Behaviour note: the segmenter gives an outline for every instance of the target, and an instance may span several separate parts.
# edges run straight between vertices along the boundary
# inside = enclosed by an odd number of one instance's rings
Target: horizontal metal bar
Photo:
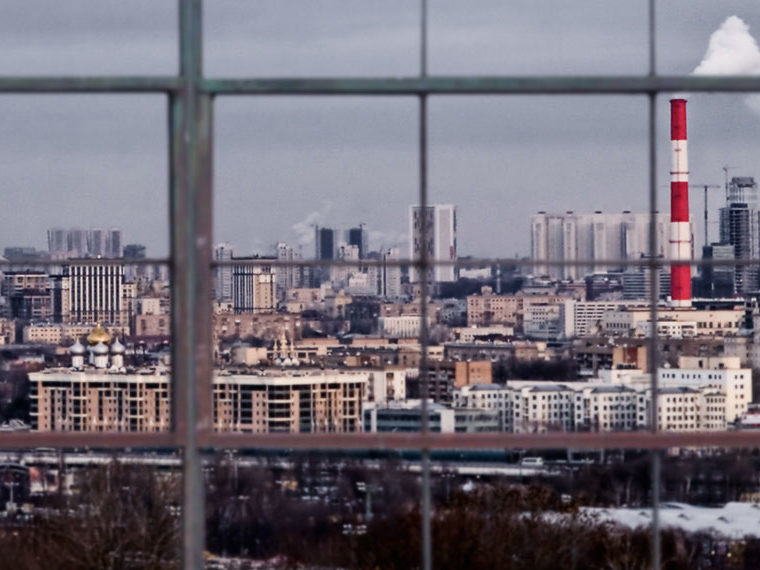
[[[152,265],[160,265],[171,266],[171,258],[142,258],[138,259],[118,258],[72,258],[74,259],[53,260],[8,261],[10,260],[0,259],[0,270],[4,267],[13,267],[17,266],[30,267],[71,266],[113,265],[139,266]]]
[[[382,434],[360,433],[294,434],[256,434],[214,433],[200,443],[209,448],[375,449],[382,450],[407,449],[542,449],[557,448],[590,449],[664,449],[676,447],[760,447],[760,431],[662,432],[639,431],[635,432],[584,433],[556,432],[537,434],[493,433],[392,433]],[[81,447],[114,448],[153,448],[182,446],[181,438],[170,433],[137,433],[15,432],[0,432],[0,449],[47,447],[58,448]]]
[[[201,90],[214,95],[429,95],[548,94],[642,94],[662,92],[743,92],[760,91],[760,77],[744,76],[475,76],[429,76],[425,77],[355,78],[208,78],[200,82]],[[126,93],[177,92],[183,80],[180,76],[63,76],[40,77],[0,76],[0,93]]]
[[[101,432],[97,433],[87,432],[0,432],[0,448],[22,448],[51,447],[55,448],[78,447],[124,448],[141,447],[155,448],[160,447],[174,447],[180,445],[180,438],[169,432],[149,433]]]
[[[760,259],[731,259],[677,260],[665,258],[653,259],[587,259],[565,260],[548,260],[521,258],[480,257],[453,260],[439,259],[426,259],[426,265],[433,266],[479,267],[490,265],[511,265],[525,267],[539,266],[558,267],[600,267],[609,266],[666,268],[675,263],[693,266],[760,266]],[[408,258],[389,260],[363,259],[359,260],[323,259],[284,260],[261,258],[245,259],[217,261],[211,263],[212,268],[238,266],[306,267],[359,267],[393,266],[406,267],[419,265],[421,260]]]
[[[437,259],[427,259],[427,266],[479,267],[491,265],[512,265],[522,267],[542,266],[553,267],[602,267],[607,266],[667,268],[674,263],[687,264],[691,266],[727,267],[732,266],[760,266],[760,258],[750,259],[728,259],[674,260],[663,258],[655,260],[643,259],[587,259],[565,260],[546,260],[523,258],[476,257],[453,260]],[[211,268],[238,266],[307,267],[378,267],[382,266],[395,267],[409,267],[421,264],[420,260],[407,258],[383,260],[370,259],[354,260],[319,260],[315,259],[289,260],[259,258],[234,260],[211,261]],[[0,270],[4,267],[46,267],[66,265],[75,266],[108,265],[140,266],[153,265],[172,266],[171,258],[110,259],[84,258],[85,259],[15,261],[0,260]]]
[[[219,95],[429,95],[548,94],[646,94],[655,92],[739,92],[760,91],[760,77],[743,76],[524,76],[430,76],[424,77],[370,78],[271,78],[249,79],[207,78],[200,85],[207,92]]]
[[[676,447],[760,447],[760,431],[682,432],[659,432],[642,431],[636,432],[584,433],[557,432],[538,434],[492,433],[456,433],[452,434],[432,433],[395,433],[379,434],[357,433],[303,434],[215,434],[210,437],[210,445],[217,448],[368,449],[386,450],[403,449],[545,449],[562,448],[585,449],[666,449]]]
[[[166,93],[178,90],[181,83],[181,78],[177,76],[82,76],[36,77],[0,76],[0,93],[28,94],[41,93]]]

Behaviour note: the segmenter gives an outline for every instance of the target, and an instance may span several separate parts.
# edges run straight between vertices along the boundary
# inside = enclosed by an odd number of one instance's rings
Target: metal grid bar
[[[666,76],[643,75],[607,76],[481,76],[458,75],[444,76],[370,78],[340,77],[310,78],[202,78],[197,81],[198,90],[213,95],[371,95],[379,96],[402,95],[412,96],[421,95],[639,95],[667,92],[695,92],[731,93],[760,91],[760,77],[744,76]],[[36,94],[45,93],[167,93],[182,91],[182,81],[176,77],[142,76],[126,77],[88,77],[66,76],[30,77],[0,76],[0,93]]]
[[[747,431],[701,432],[642,432],[557,432],[529,434],[503,432],[495,433],[459,433],[451,434],[430,432],[424,436],[418,433],[365,433],[257,434],[213,433],[202,443],[201,449],[231,448],[250,449],[264,448],[382,450],[427,448],[431,450],[438,449],[553,449],[566,448],[596,450],[603,449],[649,449],[726,447],[731,448],[760,448],[760,433]],[[56,447],[65,448],[82,447],[105,448],[180,448],[186,444],[183,435],[164,432],[145,433],[115,432],[88,433],[80,432],[40,432],[10,433],[0,432],[0,449],[13,449],[35,447]]]
[[[430,266],[427,246],[430,230],[427,214],[428,206],[428,94],[421,92],[418,96],[419,104],[419,147],[418,151],[419,187],[418,200],[420,208],[421,229],[420,234],[423,245],[420,250],[420,257],[417,264],[420,278],[420,336],[421,354],[419,366],[419,377],[421,385],[421,436],[429,435],[428,399],[429,395],[429,377],[428,360],[429,334],[427,318],[427,301],[429,285],[428,279]],[[421,559],[423,570],[430,570],[432,566],[431,495],[430,462],[430,449],[421,445],[422,459],[421,509],[422,519]],[[420,0],[420,79],[427,77],[427,0]]]
[[[658,206],[657,163],[657,94],[653,92],[648,94],[648,144],[649,218],[649,234],[648,238],[650,270],[649,275],[650,297],[650,320],[652,324],[649,334],[649,345],[647,353],[649,371],[651,375],[651,412],[650,423],[652,435],[657,438],[659,432],[658,419],[658,387],[657,370],[659,346],[657,324],[658,320],[659,280],[659,267],[654,261],[657,256],[658,246],[656,229]],[[659,515],[661,464],[658,450],[650,448],[652,488],[651,564],[653,569],[659,569],[661,565],[661,544]],[[655,78],[657,74],[656,67],[656,0],[648,0],[648,48],[649,78]]]
[[[608,266],[623,267],[662,268],[667,267],[676,261],[681,264],[699,267],[721,267],[760,266],[760,258],[733,259],[673,260],[669,258],[645,259],[578,259],[565,261],[519,258],[482,257],[457,260],[427,259],[428,268],[452,266],[460,268],[473,268],[488,265],[513,265],[517,267],[545,266],[550,267],[569,267]],[[241,266],[304,267],[380,267],[384,266],[399,267],[412,267],[420,261],[408,258],[382,261],[369,259],[357,260],[283,260],[262,258],[260,259],[244,259],[232,261],[209,261],[209,268]],[[95,265],[112,265],[135,266],[156,265],[173,266],[170,258],[121,259],[106,259],[86,258],[62,261],[40,260],[18,262],[14,261],[0,260],[0,268],[21,266],[41,268],[64,265],[82,266]]]
[[[760,446],[760,432],[661,432],[641,431],[637,432],[588,432],[511,433],[507,432],[486,433],[388,433],[258,434],[217,433],[211,436],[209,444],[214,448],[230,448],[253,449],[257,448],[316,449],[354,449],[379,450],[412,449],[557,449],[567,448],[591,450],[608,449],[666,449],[674,447],[708,448],[713,447],[748,448]]]

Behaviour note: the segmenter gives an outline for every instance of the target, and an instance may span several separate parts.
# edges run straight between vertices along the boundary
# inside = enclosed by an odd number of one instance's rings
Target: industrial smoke
[[[734,15],[727,18],[717,30],[711,34],[707,50],[701,62],[692,73],[696,75],[760,75],[760,49],[755,39],[751,34],[749,26],[740,18]],[[760,114],[760,95],[751,95],[745,98],[746,104],[755,112]]]

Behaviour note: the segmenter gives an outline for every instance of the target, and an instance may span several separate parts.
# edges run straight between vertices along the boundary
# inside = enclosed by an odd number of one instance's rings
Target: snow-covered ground
[[[680,503],[661,503],[659,514],[661,527],[676,527],[688,532],[711,531],[733,538],[740,538],[744,536],[760,536],[760,504],[731,502],[721,507],[703,507]],[[599,508],[583,507],[582,511],[596,516],[600,522],[609,520],[630,528],[649,525],[652,521],[652,510],[643,508]]]

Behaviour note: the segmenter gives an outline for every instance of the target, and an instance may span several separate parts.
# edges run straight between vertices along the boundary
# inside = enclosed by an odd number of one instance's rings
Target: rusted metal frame
[[[130,259],[124,258],[112,259],[90,258],[81,258],[83,259],[49,260],[17,261],[0,260],[0,268],[10,266],[37,267],[46,267],[66,265],[77,266],[104,265],[125,265],[129,266],[162,265],[170,265],[170,258],[150,258]]]
[[[340,77],[306,78],[202,78],[199,83],[200,90],[211,95],[397,95],[476,95],[521,94],[525,95],[578,94],[594,94],[611,95],[620,94],[645,95],[652,92],[745,92],[760,91],[760,78],[747,76],[483,76],[444,76],[369,78]],[[0,76],[0,93],[24,94],[49,93],[178,93],[183,89],[182,78],[175,76],[50,76],[34,77]]]
[[[658,201],[657,168],[657,93],[653,91],[647,95],[648,111],[648,144],[649,212],[649,233],[648,238],[650,270],[649,278],[650,290],[650,317],[651,325],[649,335],[648,366],[651,377],[651,404],[650,427],[653,436],[657,437],[659,432],[658,417],[658,383],[657,370],[659,363],[659,349],[657,324],[659,292],[659,273],[661,266],[654,263],[658,249],[656,228]],[[661,544],[659,512],[661,492],[661,450],[650,449],[650,462],[652,489],[651,563],[653,569],[659,569],[661,565]],[[656,0],[648,0],[648,35],[649,77],[656,78]]]
[[[512,258],[484,257],[453,260],[437,259],[427,259],[429,267],[453,266],[460,267],[479,267],[485,265],[512,265],[522,267],[530,267],[540,265],[555,267],[617,266],[628,267],[641,267],[648,268],[653,266],[661,268],[668,266],[675,261],[669,258],[645,259],[604,259],[548,260],[521,258]],[[406,258],[395,260],[380,261],[371,259],[353,260],[319,260],[315,259],[289,260],[258,258],[247,259],[211,261],[211,268],[239,266],[306,267],[380,267],[384,266],[409,267],[419,263],[419,260]],[[710,259],[683,261],[682,263],[697,266],[724,267],[729,266],[751,266],[760,265],[760,257],[751,259]],[[39,265],[52,265],[48,262],[35,262]]]
[[[743,92],[760,91],[760,77],[745,76],[532,76],[437,76],[370,78],[337,77],[323,78],[205,78],[200,87],[209,94],[224,95],[375,95],[380,96],[403,95],[509,95],[646,95],[653,92]]]
[[[624,259],[588,260],[580,259],[564,261],[554,260],[538,260],[523,258],[510,258],[487,257],[450,260],[428,259],[428,266],[433,267],[445,266],[468,267],[479,267],[485,265],[512,265],[522,267],[530,267],[540,265],[555,267],[572,266],[610,265],[628,267],[666,267],[673,261],[668,258],[659,258],[655,260],[639,259]],[[332,266],[351,267],[379,267],[383,266],[402,267],[412,267],[417,261],[405,257],[404,259],[382,261],[367,259],[357,261],[345,260],[309,260],[245,259],[238,260],[210,261],[210,268],[237,266],[235,265],[252,266],[293,267],[328,267]],[[171,265],[171,258],[115,259],[103,259],[87,258],[61,261],[43,260],[23,261],[23,262],[0,260],[0,267],[12,267],[16,266],[45,268],[64,264],[81,266],[94,265],[123,265],[128,266]],[[750,259],[711,259],[683,261],[693,266],[727,267],[732,266],[753,266],[760,265],[760,257]]]
[[[554,449],[567,448],[589,450],[649,449],[664,450],[671,448],[760,448],[760,431],[734,431],[652,432],[648,430],[633,432],[583,432],[515,433],[505,432],[487,433],[348,433],[259,434],[215,433],[210,438],[210,447],[216,449],[234,448],[247,449],[352,449],[384,450],[405,449]]]
[[[175,436],[169,432],[154,432],[150,433],[128,432],[0,432],[0,448],[73,447],[154,448],[175,447],[177,443]]]
[[[428,95],[422,92],[419,97],[418,151],[419,201],[422,221],[420,235],[423,246],[420,251],[419,267],[420,283],[420,333],[419,340],[421,348],[419,378],[421,402],[421,433],[424,437],[429,434],[429,412],[428,399],[430,394],[428,356],[429,339],[428,314],[429,275],[430,267],[427,246],[431,229],[427,222],[428,192],[428,117]],[[430,449],[423,445],[420,450],[422,459],[421,466],[421,512],[422,516],[421,541],[421,566],[423,570],[430,570],[432,566],[432,522],[430,455]],[[420,78],[424,79],[427,75],[427,0],[420,0]]]
[[[41,94],[50,93],[54,94],[69,93],[75,94],[100,93],[170,93],[179,91],[182,82],[178,76],[61,76],[34,77],[0,76],[0,93],[23,94]]]
[[[210,427],[208,416],[211,393],[210,343],[211,307],[209,298],[211,245],[211,97],[199,92],[202,55],[202,0],[179,0],[179,38],[181,90],[170,98],[170,123],[171,247],[174,272],[172,276],[173,424],[176,436],[183,446],[182,564],[186,568],[203,568],[205,543],[204,484],[200,446],[207,437]]]

